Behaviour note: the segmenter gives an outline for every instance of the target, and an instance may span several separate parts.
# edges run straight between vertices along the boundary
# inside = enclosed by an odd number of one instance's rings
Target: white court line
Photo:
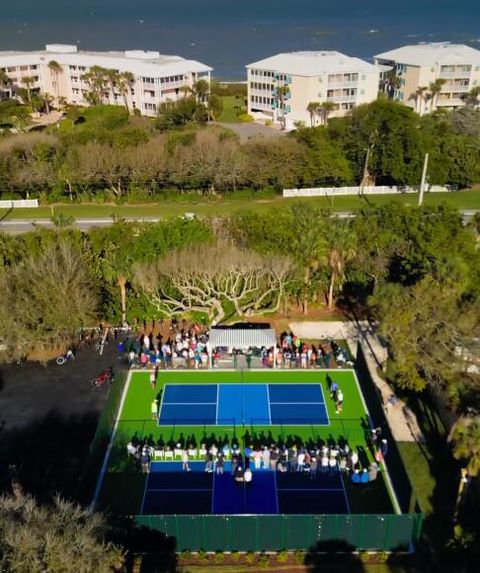
[[[94,497],[91,504],[91,510],[95,509],[108,464],[110,455],[119,425],[119,419],[122,412],[132,376],[132,370],[130,370],[127,379],[127,381],[124,387],[120,404],[116,417],[114,427],[107,449],[99,476],[97,482],[94,494]]]
[[[215,421],[215,425],[218,425],[218,418],[219,400],[219,384],[217,384],[217,391],[216,408]]]

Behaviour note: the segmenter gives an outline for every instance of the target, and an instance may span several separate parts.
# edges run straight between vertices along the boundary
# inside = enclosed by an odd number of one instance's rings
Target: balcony
[[[329,96],[327,97],[327,101],[340,104],[343,103],[355,103],[357,100],[357,95],[338,95],[336,96]]]
[[[470,87],[467,85],[457,85],[449,83],[445,83],[442,87],[442,89],[440,93],[445,93],[456,92],[467,93],[470,91]]]
[[[331,89],[354,88],[358,87],[358,80],[356,81],[332,81],[328,82],[328,88]]]
[[[436,104],[437,107],[457,107],[464,106],[465,104],[464,100],[463,100],[459,98],[451,98],[447,99],[437,99]]]
[[[250,88],[250,92],[253,96],[254,95],[269,97],[275,97],[273,90],[267,90],[252,88]]]
[[[440,79],[469,79],[471,75],[471,71],[454,71],[450,72],[444,71],[440,71],[439,76]]]

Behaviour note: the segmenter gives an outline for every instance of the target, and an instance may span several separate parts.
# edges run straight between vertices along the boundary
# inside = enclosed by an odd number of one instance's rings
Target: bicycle
[[[111,386],[114,381],[114,375],[113,370],[114,369],[110,368],[103,371],[97,376],[89,381],[90,385],[96,388],[98,388],[105,384],[107,384]]]
[[[72,350],[68,350],[66,353],[57,357],[56,360],[57,365],[61,366],[70,361],[75,360],[75,356]]]

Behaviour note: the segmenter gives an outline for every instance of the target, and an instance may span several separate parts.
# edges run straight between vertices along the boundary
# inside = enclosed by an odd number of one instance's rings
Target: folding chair
[[[154,459],[163,459],[165,455],[165,452],[163,448],[154,448],[154,450],[153,455]]]
[[[197,449],[195,448],[192,448],[188,449],[188,455],[189,457],[194,459],[197,458]]]
[[[174,451],[174,458],[177,459],[177,458],[181,459],[182,457],[183,450],[178,448],[175,448]]]
[[[164,453],[164,457],[165,461],[168,459],[173,461],[174,457],[174,452],[171,450],[165,450]]]
[[[207,452],[206,448],[205,447],[201,447],[199,450],[199,456],[200,458],[204,458],[206,456]]]

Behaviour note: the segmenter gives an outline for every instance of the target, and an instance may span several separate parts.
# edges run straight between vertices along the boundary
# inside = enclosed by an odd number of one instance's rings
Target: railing
[[[440,93],[459,92],[469,92],[471,88],[467,85],[463,85],[451,84],[447,83],[442,86],[442,89]]]
[[[458,79],[465,79],[470,78],[471,74],[471,71],[463,71],[447,72],[443,72],[441,71],[439,75],[440,80],[441,79],[449,79],[453,78]]]
[[[463,99],[457,98],[452,98],[448,99],[437,99],[436,104],[437,108],[439,106],[460,106],[465,105],[465,101]]]
[[[342,88],[354,88],[358,86],[358,80],[356,81],[334,81],[328,82],[328,87],[329,89]]]
[[[335,103],[351,103],[357,101],[357,95],[339,95],[337,96],[327,96],[327,101]]]

